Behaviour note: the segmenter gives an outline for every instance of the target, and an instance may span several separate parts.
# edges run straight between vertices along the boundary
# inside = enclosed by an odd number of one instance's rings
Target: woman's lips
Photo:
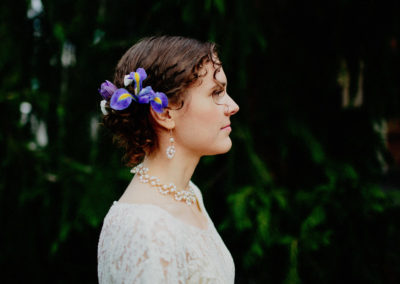
[[[224,126],[226,127],[221,128],[221,130],[231,130],[230,124],[228,125]]]

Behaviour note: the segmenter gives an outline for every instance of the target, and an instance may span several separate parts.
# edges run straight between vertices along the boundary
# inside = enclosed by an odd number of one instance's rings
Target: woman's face
[[[177,111],[174,119],[175,123],[175,127],[173,133],[176,144],[177,151],[187,151],[187,154],[192,154],[200,157],[206,155],[212,155],[224,153],[230,150],[232,143],[229,135],[231,131],[230,122],[230,116],[234,114],[239,110],[239,106],[234,102],[227,92],[227,78],[222,68],[217,72],[215,77],[221,84],[217,84],[214,79],[215,68],[211,62],[203,66],[207,72],[206,76],[200,78],[201,81],[188,89],[185,95],[185,103],[183,108]]]

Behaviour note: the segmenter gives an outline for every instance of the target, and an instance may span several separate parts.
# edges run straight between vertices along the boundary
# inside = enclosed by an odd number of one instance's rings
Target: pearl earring
[[[174,156],[176,151],[175,149],[174,142],[174,138],[172,136],[172,130],[170,130],[170,137],[169,139],[170,145],[167,149],[166,152],[166,156],[167,154],[168,159],[172,159]]]

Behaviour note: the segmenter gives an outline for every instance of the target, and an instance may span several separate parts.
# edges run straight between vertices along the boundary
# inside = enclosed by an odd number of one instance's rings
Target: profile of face
[[[239,107],[227,93],[227,79],[222,67],[215,73],[215,78],[219,83],[218,85],[214,79],[215,66],[210,62],[203,66],[207,74],[186,91],[185,98],[185,103],[183,108],[174,112],[174,117],[175,127],[173,131],[176,147],[181,151],[186,151],[186,154],[200,157],[208,155],[213,155],[225,153],[230,150],[232,143],[229,135],[232,130],[230,124],[230,117],[239,111]]]

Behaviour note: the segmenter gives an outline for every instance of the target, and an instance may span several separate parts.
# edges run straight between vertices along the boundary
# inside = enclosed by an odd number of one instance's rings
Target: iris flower
[[[101,84],[101,86],[99,90],[99,92],[103,98],[105,100],[109,100],[117,89],[117,87],[109,81],[107,79],[105,82]]]
[[[131,104],[132,100],[135,100],[136,102],[136,98],[124,88],[119,88],[121,89],[116,90],[112,97],[111,96],[110,107],[116,110],[121,110],[125,109]]]
[[[101,86],[102,87],[98,90],[104,99],[101,103],[102,112],[106,114],[105,104],[107,100],[110,100],[110,107],[115,110],[122,110],[128,108],[132,101],[136,101],[141,104],[146,104],[150,103],[151,106],[156,112],[161,113],[163,112],[164,108],[168,106],[168,98],[164,93],[160,92],[154,92],[150,85],[142,89],[143,80],[147,79],[147,74],[143,68],[138,68],[136,72],[132,72],[124,77],[124,83],[125,87],[133,83],[134,83],[134,94],[132,94],[127,90],[123,88],[117,89],[117,87],[110,82],[106,80]]]
[[[139,93],[142,89],[142,83],[147,77],[147,75],[144,69],[143,68],[139,68],[135,71],[137,72],[132,72],[124,77],[124,83],[125,87],[129,85],[133,82],[134,84],[134,89],[135,95],[139,94]]]
[[[148,86],[141,90],[138,96],[138,102],[142,104],[146,104],[150,102],[151,107],[158,113],[162,113],[164,108],[168,106],[168,99],[166,95],[164,93],[160,92],[154,92],[151,87],[152,86]]]

